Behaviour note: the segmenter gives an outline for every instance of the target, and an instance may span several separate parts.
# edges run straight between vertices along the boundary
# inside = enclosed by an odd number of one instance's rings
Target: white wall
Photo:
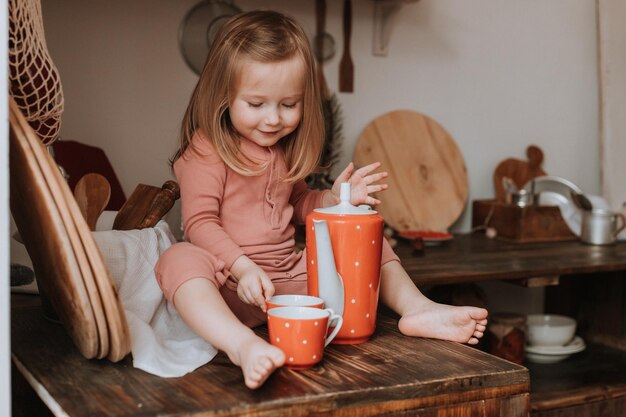
[[[600,39],[601,103],[600,117],[602,125],[600,142],[602,191],[609,200],[613,209],[623,211],[626,215],[626,188],[623,181],[626,176],[626,122],[626,28],[624,24],[626,20],[626,2],[619,0],[599,0],[599,14],[601,30],[599,34]],[[622,232],[620,236],[626,240],[626,232]]]
[[[359,133],[376,116],[395,109],[414,109],[435,118],[450,132],[463,153],[469,173],[470,200],[493,197],[492,174],[499,161],[512,156],[524,159],[526,145],[533,143],[543,147],[546,156],[544,167],[548,173],[568,178],[588,193],[599,194],[598,107],[595,2],[591,0],[527,0],[519,3],[494,0],[425,0],[405,5],[395,24],[388,57],[372,56],[373,1],[355,0],[352,49],[355,66],[355,93],[339,95],[343,105],[345,139],[342,166],[350,160]],[[66,103],[61,136],[104,147],[128,195],[139,182],[158,185],[170,176],[167,160],[175,148],[180,120],[197,77],[185,64],[177,46],[177,33],[180,22],[197,0],[117,0],[94,2],[75,0],[43,0],[44,22],[49,49],[62,77]],[[261,7],[285,10],[300,20],[310,34],[314,34],[314,1],[258,0],[236,0],[236,4],[245,10]],[[336,90],[341,52],[341,1],[328,1],[327,29],[337,40],[338,54],[324,67],[330,88]],[[453,231],[470,230],[470,204]]]
[[[9,279],[9,223],[8,192],[9,188],[8,165],[8,109],[7,87],[0,89],[0,271],[6,271],[0,275],[0,316],[0,388],[0,416],[11,416],[10,375],[10,341],[9,320],[10,316]],[[8,42],[8,32],[7,21],[8,1],[2,0],[0,4],[0,58],[0,79],[8,80],[8,52],[7,48]]]

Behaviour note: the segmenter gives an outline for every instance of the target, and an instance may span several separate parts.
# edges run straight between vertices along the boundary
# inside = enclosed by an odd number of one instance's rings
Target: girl
[[[304,223],[306,214],[316,207],[336,205],[339,201],[340,182],[351,181],[351,203],[375,205],[380,202],[370,195],[388,188],[379,182],[388,174],[374,171],[381,165],[376,163],[355,170],[352,163],[340,174],[331,190],[315,191],[307,189],[303,179],[317,167],[324,140],[324,126],[312,52],[304,31],[293,19],[273,11],[253,11],[236,16],[224,25],[215,39],[183,120],[180,148],[173,158],[173,168],[181,189],[182,212],[186,242],[175,244],[161,256],[155,270],[161,289],[189,327],[241,367],[246,385],[252,389],[260,387],[270,374],[286,360],[282,351],[256,336],[250,328],[265,322],[266,300],[276,293],[306,294],[306,274],[305,255],[294,250],[294,223]],[[406,335],[438,338],[476,345],[485,330],[487,311],[477,307],[455,307],[433,303],[420,293],[401,266],[397,257],[387,244],[383,249],[380,299],[400,315],[399,330]]]

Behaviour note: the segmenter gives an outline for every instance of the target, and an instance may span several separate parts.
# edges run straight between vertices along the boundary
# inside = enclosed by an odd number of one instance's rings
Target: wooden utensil
[[[82,214],[90,230],[94,232],[98,218],[107,205],[111,195],[111,187],[108,181],[104,176],[97,173],[89,173],[80,178],[74,190],[74,196]]]
[[[458,218],[464,208],[468,193],[468,178],[462,154],[451,136],[439,123],[425,115],[412,111],[401,110],[388,113],[377,118],[367,126],[359,138],[355,149],[354,160],[358,167],[377,161],[382,162],[384,170],[390,172],[386,181],[390,188],[377,196],[383,202],[376,207],[388,224],[399,232],[418,231],[430,231],[445,232]]]
[[[169,180],[164,183],[161,189],[154,199],[151,205],[143,219],[140,223],[137,228],[141,229],[143,228],[154,227],[163,216],[168,213],[176,201],[180,196],[180,187],[175,181]]]
[[[120,209],[114,220],[113,226],[113,230],[129,230],[136,229],[142,221],[148,212],[156,196],[161,192],[161,188],[144,184],[138,184],[133,192],[128,199]]]
[[[10,163],[11,171],[10,180],[11,208],[13,216],[32,261],[40,291],[44,297],[48,298],[74,343],[83,356],[90,359],[99,356],[99,342],[98,328],[91,302],[83,281],[81,266],[74,255],[74,250],[62,217],[29,142],[36,142],[39,147],[43,147],[26,121],[14,101],[10,98]]]
[[[339,85],[339,92],[353,92],[354,65],[351,58],[350,47],[351,34],[352,14],[352,9],[351,0],[344,0],[343,21],[343,33],[344,45],[343,54],[340,62]]]
[[[544,157],[543,151],[537,145],[529,145],[526,150],[528,161],[513,158],[509,158],[499,163],[494,172],[493,179],[496,201],[501,202],[506,202],[506,192],[503,183],[503,177],[509,177],[515,186],[520,189],[530,180],[537,177],[546,175],[545,171],[541,167]]]
[[[327,33],[325,32],[326,10],[326,0],[316,0],[315,6],[316,26],[316,34],[314,40],[315,51],[316,51],[315,55],[317,63],[316,67],[317,71],[316,73],[322,99],[328,97],[329,93],[328,86],[324,77],[323,66],[324,59],[323,55],[324,45],[324,40]]]

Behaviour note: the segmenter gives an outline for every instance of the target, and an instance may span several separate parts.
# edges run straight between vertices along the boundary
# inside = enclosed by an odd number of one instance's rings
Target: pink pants
[[[232,278],[225,276],[223,272],[224,263],[210,253],[199,247],[187,242],[182,242],[175,244],[166,250],[160,257],[155,267],[156,278],[166,298],[173,304],[175,291],[185,282],[194,278],[205,278],[214,284],[219,290],[226,303],[240,321],[251,328],[266,322],[266,316],[259,307],[243,303],[237,296],[237,282]],[[289,278],[272,279],[275,288],[275,294],[307,294],[306,273]]]

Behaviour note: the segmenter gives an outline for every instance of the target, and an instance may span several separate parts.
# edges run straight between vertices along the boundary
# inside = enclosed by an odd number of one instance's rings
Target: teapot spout
[[[317,259],[319,295],[325,302],[325,307],[333,309],[338,315],[343,315],[344,307],[344,284],[342,279],[337,271],[327,222],[324,220],[313,220],[315,232],[315,236]]]

